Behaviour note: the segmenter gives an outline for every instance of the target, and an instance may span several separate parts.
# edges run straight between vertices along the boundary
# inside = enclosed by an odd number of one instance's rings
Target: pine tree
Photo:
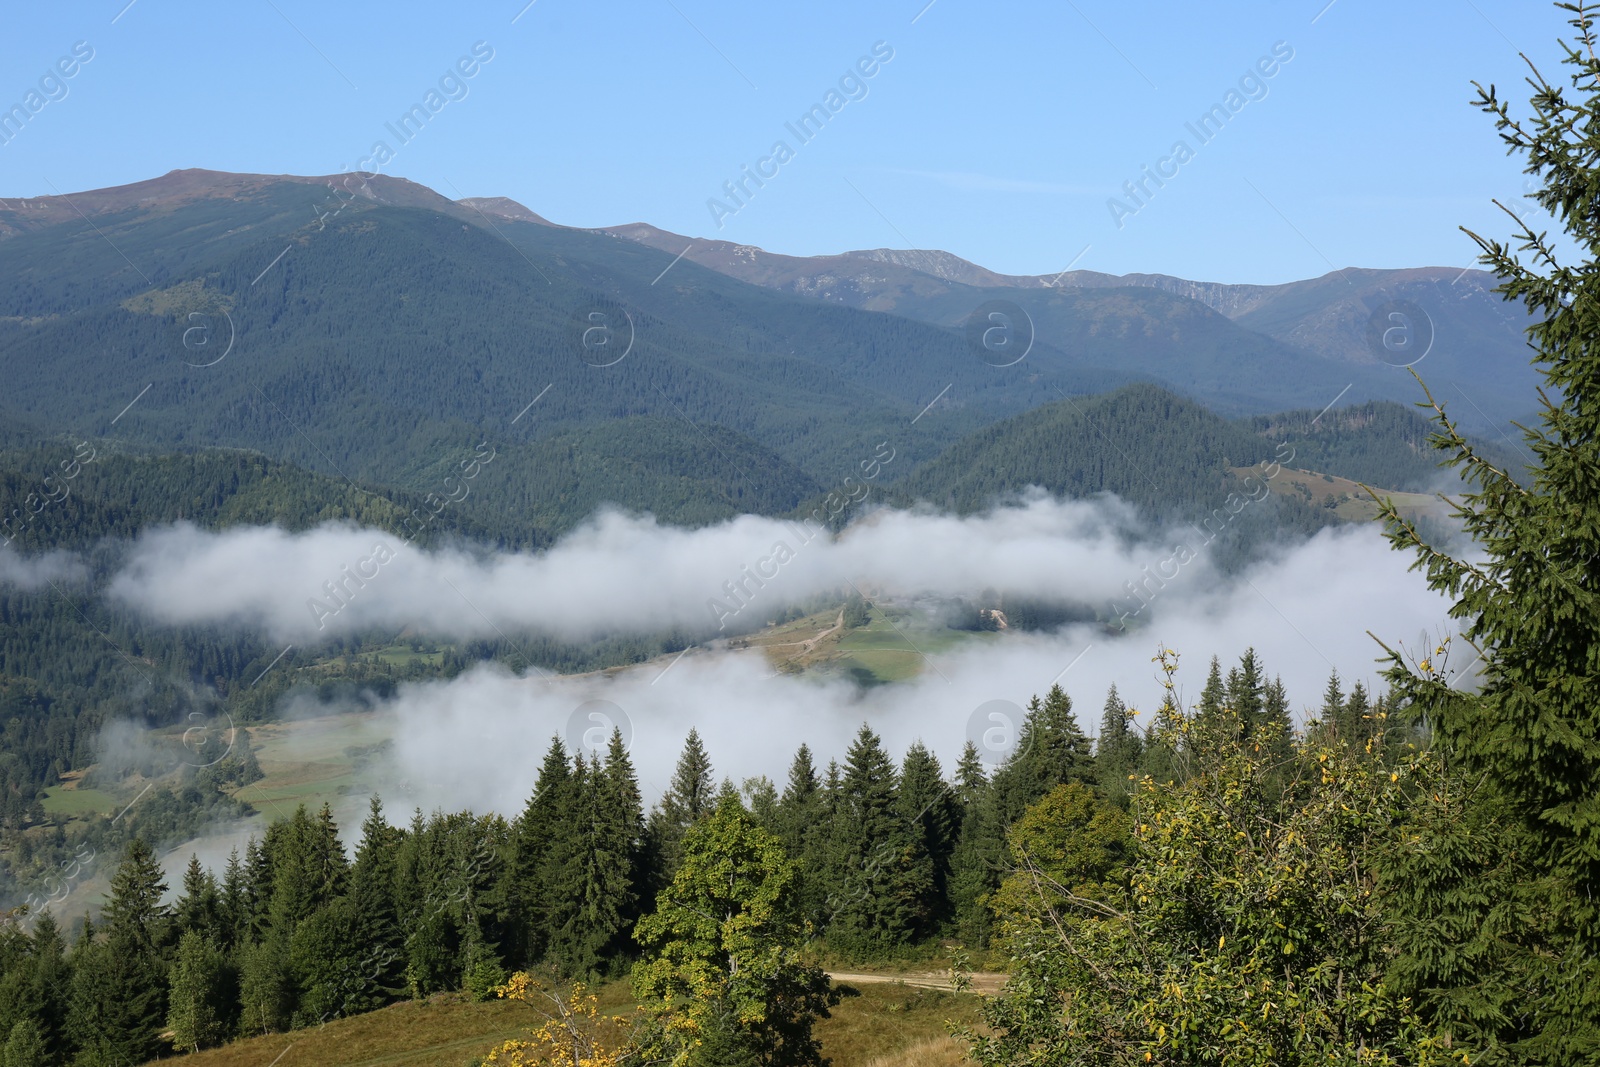
[[[1004,844],[998,808],[976,746],[968,741],[957,769],[957,796],[960,801],[959,824],[955,846],[952,852],[949,887],[950,905],[956,935],[970,948],[984,948],[988,943],[992,925],[988,897],[999,885]]]
[[[1202,690],[1196,709],[1196,718],[1203,723],[1210,723],[1216,721],[1220,715],[1227,700],[1227,692],[1225,688],[1218,658],[1214,655],[1211,660],[1207,680]]]
[[[765,775],[745,778],[739,790],[746,807],[764,828],[776,831],[778,823],[777,812],[779,797],[775,784]]]
[[[1142,738],[1134,728],[1131,714],[1113,684],[1108,691],[1095,748],[1094,765],[1099,787],[1103,795],[1123,809],[1127,807],[1142,756]]]
[[[783,843],[787,854],[799,862],[800,884],[798,892],[803,913],[811,922],[822,922],[828,890],[826,877],[828,836],[824,796],[809,747],[803,744],[792,760],[785,788],[779,800],[773,828]]]
[[[230,950],[247,936],[249,919],[247,890],[244,871],[237,848],[233,848],[230,853],[218,893],[218,914],[222,934],[221,943],[224,950]]]
[[[546,866],[553,841],[561,831],[571,773],[566,749],[559,737],[553,737],[537,778],[534,791],[513,829],[513,902],[518,924],[522,928],[521,959],[530,964],[542,959],[548,950],[550,935],[549,911],[554,906],[545,877]]]
[[[614,729],[609,744],[598,797],[600,825],[596,847],[605,858],[597,862],[609,892],[616,894],[617,925],[611,941],[603,950],[606,958],[616,960],[630,953],[633,947],[631,931],[641,912],[649,872],[645,868],[647,857],[644,842],[644,820],[641,794],[634,769],[620,730]]]
[[[259,943],[266,937],[270,927],[270,908],[274,878],[271,861],[266,850],[264,841],[258,841],[252,834],[247,843],[243,873],[243,932],[240,942]]]
[[[676,867],[679,842],[688,828],[715,809],[716,794],[711,762],[696,729],[691,728],[671,781],[650,819],[650,838],[663,882],[670,882]]]
[[[1367,739],[1377,733],[1367,692],[1363,684],[1359,680],[1353,687],[1344,705],[1338,714],[1341,733],[1349,739],[1349,743],[1353,746],[1363,745]]]
[[[1240,660],[1239,666],[1228,672],[1226,690],[1226,705],[1237,714],[1244,726],[1246,737],[1250,736],[1262,723],[1266,697],[1263,671],[1253,648],[1248,648]]]
[[[214,942],[220,941],[222,934],[221,907],[218,888],[214,876],[200,865],[198,857],[192,854],[183,878],[183,892],[174,906],[172,922],[175,935],[181,939],[183,933],[193,931]]]
[[[369,1010],[401,995],[404,983],[403,942],[394,895],[397,876],[397,852],[402,834],[386,822],[380,799],[376,794],[369,800],[369,809],[350,874],[350,900],[355,911],[360,943],[363,947],[362,958],[347,969],[347,983],[355,987],[347,996],[352,1011]]]
[[[157,959],[169,933],[170,915],[161,900],[167,889],[161,868],[149,846],[137,836],[125,849],[122,861],[111,883],[111,895],[104,912],[108,935],[134,946],[151,960]]]
[[[1457,559],[1429,543],[1389,500],[1380,509],[1393,546],[1414,554],[1432,589],[1452,598],[1451,615],[1464,623],[1460,650],[1452,639],[1433,649],[1392,650],[1386,675],[1406,711],[1427,726],[1461,784],[1447,805],[1419,797],[1428,846],[1390,857],[1394,920],[1403,950],[1394,970],[1401,992],[1411,994],[1439,1031],[1452,1033],[1455,1046],[1508,1063],[1600,1064],[1600,738],[1600,612],[1600,491],[1600,219],[1594,193],[1600,186],[1600,64],[1593,6],[1583,1],[1557,5],[1571,14],[1575,40],[1562,43],[1571,78],[1550,82],[1531,62],[1531,117],[1519,118],[1491,85],[1474,104],[1494,118],[1500,138],[1540,185],[1531,197],[1557,219],[1575,247],[1574,261],[1520,217],[1516,234],[1528,264],[1507,244],[1470,233],[1516,314],[1528,314],[1534,359],[1545,380],[1538,419],[1522,432],[1536,463],[1525,480],[1485,459],[1436,402],[1432,442],[1474,487],[1457,504],[1457,515],[1476,544],[1475,558]],[[1478,693],[1461,692],[1445,666],[1457,658],[1480,669]]]
[[[139,941],[136,928],[128,923],[126,918],[102,935],[88,922],[73,952],[72,992],[66,1025],[81,1062],[106,1065],[142,1063],[154,1057],[163,1046],[158,1036],[164,1027],[166,976],[152,950]]]
[[[829,906],[829,942],[856,955],[876,953],[909,944],[925,922],[921,904],[929,898],[932,879],[931,863],[918,836],[899,808],[897,772],[876,734],[864,723],[848,752],[834,823],[832,858],[837,867],[830,883],[837,888]]]
[[[955,847],[960,815],[953,793],[946,782],[938,759],[919,740],[909,748],[902,763],[898,801],[900,815],[909,823],[916,838],[920,854],[927,859],[927,893],[918,904],[918,924],[913,938],[930,937],[951,919],[948,894],[952,854]]]
[[[270,905],[268,911],[270,927],[277,936],[287,939],[300,924],[343,892],[348,870],[348,864],[328,806],[324,804],[317,817],[309,816],[303,805],[298,807],[292,817],[269,827],[264,848],[269,857],[273,876]]]
[[[1336,727],[1342,717],[1345,706],[1345,700],[1341,687],[1341,681],[1336,669],[1330,673],[1319,715],[1320,722],[1327,726]]]
[[[30,939],[30,954],[33,967],[33,987],[32,994],[33,1014],[46,1049],[47,1059],[52,1062],[63,1059],[67,1050],[67,1019],[72,989],[72,968],[59,927],[50,911],[45,909],[39,916]]]
[[[966,810],[980,795],[987,792],[989,784],[986,771],[976,744],[969,740],[964,747],[956,769],[955,782],[956,798],[962,810]]]
[[[1092,785],[1096,779],[1091,744],[1073,716],[1071,700],[1058,685],[1054,685],[1042,702],[1036,695],[1030,702],[1024,722],[1019,732],[1017,749],[995,776],[993,786],[999,813],[1007,824],[1021,817],[1028,807],[1059,785],[1074,781]]]

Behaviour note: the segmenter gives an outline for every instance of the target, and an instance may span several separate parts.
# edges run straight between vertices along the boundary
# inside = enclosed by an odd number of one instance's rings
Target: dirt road
[[[853,984],[895,983],[911,987],[949,991],[953,988],[949,972],[936,972],[893,974],[872,974],[837,972],[829,972],[829,978],[836,983]],[[972,990],[991,995],[999,992],[1006,979],[1006,975],[990,973],[975,973],[971,975]]]

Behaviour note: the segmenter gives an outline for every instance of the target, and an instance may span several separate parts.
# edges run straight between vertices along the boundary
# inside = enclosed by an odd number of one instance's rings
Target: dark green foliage
[[[225,935],[221,904],[215,878],[200,865],[197,856],[191,855],[183,880],[183,892],[175,904],[172,919],[174,934],[180,939],[186,933],[193,932],[214,942],[220,942]]]
[[[1412,492],[1434,491],[1443,475],[1440,458],[1428,443],[1430,432],[1427,420],[1402,404],[1379,401],[1322,411],[1312,409],[1252,417],[1246,424],[1272,440],[1290,442],[1294,450],[1293,468],[1335,475],[1375,487]],[[1499,444],[1486,442],[1479,445],[1498,462],[1513,464],[1515,453]]]
[[[829,942],[848,953],[865,955],[901,947],[930,927],[935,917],[929,912],[935,868],[919,825],[910,821],[900,803],[898,775],[878,736],[863,724],[849,750],[844,773],[839,785],[830,841],[830,897],[827,902]]]
[[[676,868],[679,845],[687,829],[715,808],[714,781],[711,762],[696,730],[691,728],[668,788],[651,814],[648,827],[649,846],[660,872],[661,884],[669,882]]]
[[[571,769],[565,747],[560,738],[553,738],[539,773],[533,793],[513,829],[514,913],[524,934],[522,943],[516,946],[520,960],[531,962],[542,959],[548,950],[555,906],[552,885],[556,872],[549,868],[555,840],[565,834]]]
[[[843,625],[847,628],[859,628],[867,625],[869,620],[868,604],[859,593],[853,592],[846,600],[843,610]]]
[[[1132,716],[1113,684],[1108,692],[1095,745],[1094,764],[1101,794],[1113,802],[1126,809],[1140,767],[1143,750],[1143,737],[1135,728]]]
[[[49,1067],[52,1057],[38,1026],[32,1019],[21,1019],[11,1028],[0,1054],[0,1061],[8,1067]]]
[[[907,750],[900,772],[898,803],[901,815],[911,827],[918,852],[927,857],[931,875],[920,911],[922,919],[912,939],[930,936],[946,925],[950,919],[949,888],[952,855],[955,849],[961,809],[944,776],[938,759],[917,741]]]
[[[1092,785],[1096,777],[1092,763],[1091,744],[1074,717],[1070,697],[1055,684],[1042,702],[1036,695],[1028,706],[1027,715],[1019,731],[1016,751],[995,775],[992,785],[1000,818],[1005,825],[1014,822],[1032,804],[1059,785],[1074,781]]]
[[[1423,798],[1417,845],[1392,857],[1388,881],[1401,955],[1393,969],[1398,989],[1414,997],[1428,1022],[1481,1062],[1600,1064],[1600,765],[1600,616],[1595,609],[1600,576],[1600,226],[1594,207],[1600,135],[1593,118],[1600,103],[1600,69],[1592,4],[1558,4],[1572,16],[1573,40],[1563,45],[1570,76],[1552,82],[1533,69],[1531,115],[1519,118],[1493,88],[1480,89],[1476,104],[1493,117],[1502,140],[1538,183],[1533,198],[1559,221],[1575,251],[1557,254],[1546,236],[1521,225],[1516,236],[1530,264],[1500,241],[1478,238],[1484,264],[1504,281],[1498,291],[1535,318],[1529,333],[1544,382],[1539,417],[1522,434],[1538,465],[1526,486],[1468,442],[1438,405],[1432,444],[1473,486],[1458,508],[1478,552],[1458,559],[1432,545],[1391,507],[1383,513],[1392,544],[1415,555],[1432,588],[1448,596],[1464,633],[1430,648],[1394,650],[1387,673],[1402,713],[1426,726],[1457,777],[1451,789]],[[1470,664],[1480,673],[1476,693],[1451,675]]]
[[[348,895],[355,912],[359,943],[363,946],[365,966],[354,968],[347,976],[343,997],[351,1013],[378,1006],[399,995],[404,985],[403,949],[404,939],[399,926],[395,895],[398,864],[396,853],[404,837],[384,819],[380,798],[373,795],[350,875]]]
[[[989,895],[999,885],[1004,845],[1004,832],[997,802],[975,744],[968,741],[957,768],[954,794],[960,805],[958,833],[951,857],[950,904],[955,934],[966,944],[976,947],[987,946],[992,926]]]
[[[110,897],[103,913],[108,936],[136,947],[140,954],[154,960],[166,945],[169,935],[169,912],[160,901],[167,889],[162,870],[151,849],[140,839],[134,839],[125,851],[120,865],[111,882]]]
[[[166,1025],[166,972],[160,960],[129,928],[114,928],[102,936],[88,927],[72,953],[73,983],[66,1028],[77,1050],[77,1062],[103,1067],[141,1063],[154,1057],[163,1047],[159,1035]]]

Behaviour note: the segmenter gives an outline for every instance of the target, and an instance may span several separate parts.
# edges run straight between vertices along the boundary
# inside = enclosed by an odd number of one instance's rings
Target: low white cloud
[[[781,786],[790,758],[801,743],[811,744],[820,764],[841,760],[859,724],[869,722],[896,756],[919,737],[952,769],[980,705],[996,699],[1022,705],[1058,680],[1074,699],[1079,721],[1092,734],[1110,684],[1148,720],[1161,698],[1152,657],[1161,646],[1180,652],[1185,700],[1196,698],[1213,654],[1227,666],[1253,646],[1272,676],[1281,676],[1297,715],[1317,705],[1330,670],[1381,691],[1374,634],[1392,645],[1451,632],[1446,605],[1371,528],[1328,531],[1231,581],[1200,575],[1179,577],[1163,594],[1162,613],[1124,635],[1085,625],[1050,634],[1010,633],[933,657],[918,677],[906,683],[863,689],[847,681],[775,673],[759,651],[693,650],[673,664],[658,662],[615,673],[567,678],[519,677],[487,664],[448,681],[407,684],[384,707],[396,736],[385,799],[390,810],[468,807],[514,815],[525,803],[552,735],[568,740],[610,719],[628,724],[632,753],[647,799],[662,792],[690,727],[705,738],[719,778],[766,774]]]
[[[1096,603],[1117,595],[1143,564],[1156,559],[1159,546],[1131,546],[1132,513],[1117,500],[1060,501],[1037,497],[976,516],[956,517],[924,511],[879,511],[835,538],[815,527],[750,515],[695,530],[660,525],[649,518],[605,511],[541,554],[479,554],[463,549],[422,550],[406,546],[387,532],[335,524],[296,534],[274,527],[236,528],[214,534],[181,524],[144,534],[109,588],[110,595],[167,624],[242,624],[263,629],[274,639],[301,642],[367,629],[413,627],[449,637],[487,636],[507,631],[539,631],[578,641],[615,631],[651,632],[679,625],[696,630],[755,626],[784,606],[804,602],[820,593],[849,587],[958,596],[992,588],[1069,601]]]
[[[36,590],[52,583],[78,582],[85,576],[86,570],[81,560],[74,554],[60,551],[52,551],[26,557],[7,545],[0,548],[0,587],[11,586],[27,591]]]

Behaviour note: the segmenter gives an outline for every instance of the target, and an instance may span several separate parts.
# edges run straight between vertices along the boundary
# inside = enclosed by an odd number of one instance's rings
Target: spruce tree
[[[103,913],[109,935],[135,947],[151,960],[157,959],[167,939],[170,919],[169,910],[160,902],[167,889],[161,868],[151,848],[138,836],[125,848],[122,861],[112,880],[109,900]]]
[[[1203,723],[1213,723],[1218,719],[1227,700],[1227,692],[1225,688],[1218,658],[1214,655],[1211,660],[1207,680],[1202,690],[1196,709],[1196,718]]]
[[[1070,699],[1059,685],[1054,685],[1042,702],[1036,695],[1031,701],[1018,736],[1017,749],[995,776],[993,786],[999,813],[1007,825],[1021,817],[1028,807],[1059,785],[1074,781],[1092,785],[1096,779],[1090,742],[1077,723]]]
[[[606,958],[615,960],[629,954],[633,947],[631,931],[641,912],[648,875],[641,794],[634,769],[620,730],[613,729],[600,782],[599,813],[602,824],[597,836],[596,848],[604,858],[596,861],[608,890],[617,895],[616,906],[617,923],[611,942],[603,949]]]
[[[1262,723],[1265,711],[1266,689],[1262,668],[1253,648],[1248,648],[1240,660],[1239,667],[1229,670],[1226,686],[1226,704],[1238,717],[1244,727],[1246,736],[1250,736]]]
[[[356,987],[349,995],[357,1010],[368,1010],[398,996],[403,988],[403,942],[394,895],[397,876],[397,850],[402,834],[386,822],[380,799],[376,794],[369,800],[369,814],[362,827],[362,835],[351,870],[349,896],[356,915],[363,956],[348,968],[347,982]]]
[[[1352,746],[1359,746],[1376,733],[1376,721],[1372,715],[1372,709],[1365,686],[1359,680],[1353,687],[1338,716],[1341,733],[1348,737]]]
[[[926,894],[919,904],[916,937],[930,936],[946,925],[951,918],[948,893],[952,854],[955,847],[960,815],[953,793],[945,781],[939,760],[918,740],[908,750],[902,762],[898,803],[901,816],[907,821],[917,839],[921,854],[926,857],[928,877]]]
[[[66,1028],[78,1050],[79,1061],[92,1064],[138,1064],[155,1057],[163,1046],[159,1036],[165,1024],[166,973],[154,953],[139,941],[136,932],[124,925],[99,935],[93,925],[85,923],[85,934],[74,947],[71,997]]]
[[[988,905],[989,896],[999,885],[1004,844],[997,802],[975,745],[969,741],[958,764],[956,790],[960,805],[960,819],[955,846],[952,851],[949,885],[950,907],[956,935],[970,948],[983,948],[988,944],[991,928],[991,916]]]
[[[221,942],[224,949],[231,949],[246,937],[249,923],[248,900],[244,869],[236,847],[230,853],[218,892],[218,913],[222,936]]]
[[[787,854],[799,862],[800,882],[798,892],[803,914],[814,923],[821,923],[828,890],[826,872],[829,835],[826,817],[825,799],[809,747],[802,745],[791,762],[785,788],[779,800],[773,828],[783,843]]]
[[[1528,313],[1534,361],[1545,380],[1538,418],[1522,431],[1536,465],[1526,472],[1501,469],[1480,453],[1434,400],[1434,445],[1471,486],[1456,510],[1477,551],[1460,559],[1433,545],[1387,500],[1381,513],[1394,548],[1413,553],[1431,588],[1448,596],[1463,635],[1430,649],[1392,649],[1386,675],[1408,714],[1425,722],[1461,785],[1449,804],[1419,797],[1428,845],[1391,856],[1390,886],[1403,955],[1395,967],[1397,984],[1457,1046],[1510,1063],[1600,1064],[1600,764],[1600,437],[1600,123],[1600,47],[1591,4],[1558,4],[1573,17],[1574,40],[1562,44],[1570,76],[1551,81],[1530,62],[1531,114],[1519,117],[1493,86],[1479,89],[1475,105],[1493,117],[1501,139],[1539,185],[1531,197],[1557,220],[1575,248],[1572,260],[1526,217],[1516,218],[1516,237],[1528,263],[1507,244],[1470,233],[1514,314]],[[1478,692],[1463,692],[1445,664],[1479,671]]]
[[[1319,714],[1319,721],[1326,726],[1333,727],[1339,723],[1345,709],[1345,699],[1342,691],[1340,678],[1336,669],[1331,672],[1325,689],[1323,701]]]
[[[696,729],[691,728],[669,785],[651,816],[649,830],[652,848],[663,884],[670,881],[676,868],[679,844],[687,829],[715,809],[716,791],[711,762]]]
[[[33,984],[32,997],[33,1015],[51,1062],[64,1058],[68,1043],[66,1026],[72,986],[72,967],[59,926],[49,909],[39,915],[30,939]]]
[[[740,792],[749,811],[764,828],[776,831],[778,823],[777,812],[779,797],[775,784],[765,774],[744,779]]]
[[[864,723],[848,752],[834,822],[832,860],[836,866],[832,880],[835,892],[829,903],[829,942],[853,954],[874,954],[904,946],[917,936],[926,919],[921,910],[931,891],[932,866],[919,836],[900,810],[898,774],[876,734]]]
[[[260,943],[267,935],[270,928],[270,909],[274,877],[271,863],[264,841],[251,836],[247,843],[243,873],[243,930],[240,942]]]
[[[532,795],[513,829],[513,869],[514,907],[522,933],[520,949],[523,960],[530,964],[540,961],[547,952],[550,938],[549,910],[554,905],[545,876],[552,843],[564,829],[562,823],[571,773],[566,748],[559,737],[553,737],[545,756]]]
[[[221,908],[217,884],[212,874],[201,866],[196,855],[192,854],[183,878],[183,892],[174,906],[172,921],[174,933],[180,940],[184,933],[193,931],[213,941],[219,941],[222,935]]]
[[[1130,713],[1113,684],[1108,691],[1095,748],[1094,765],[1100,789],[1103,795],[1125,810],[1134,784],[1129,780],[1136,776],[1142,753],[1142,739],[1134,729]]]
[[[957,765],[955,777],[956,799],[964,811],[983,793],[987,791],[989,784],[987,774],[982,759],[975,743],[969,740],[965,744]]]

